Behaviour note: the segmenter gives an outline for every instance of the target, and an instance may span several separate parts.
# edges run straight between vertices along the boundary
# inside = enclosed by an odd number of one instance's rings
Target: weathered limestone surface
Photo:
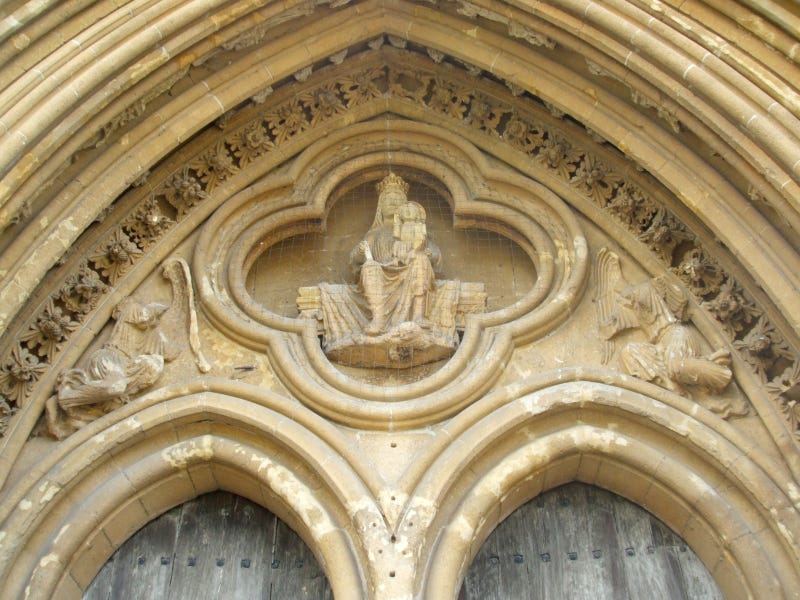
[[[0,6],[0,573],[7,597],[79,597],[107,558],[141,526],[170,508],[208,491],[226,489],[267,507],[301,535],[324,569],[337,598],[453,598],[486,537],[512,510],[544,491],[574,480],[602,486],[650,510],[690,544],[729,598],[797,598],[800,594],[800,165],[800,13],[788,3],[701,0],[652,2],[565,0],[535,6],[479,0],[430,3],[378,0],[291,2],[214,0],[35,2],[21,0]],[[391,173],[404,196],[383,224],[376,185]],[[347,290],[345,304],[330,305],[330,290]],[[377,253],[379,233],[389,250]]]

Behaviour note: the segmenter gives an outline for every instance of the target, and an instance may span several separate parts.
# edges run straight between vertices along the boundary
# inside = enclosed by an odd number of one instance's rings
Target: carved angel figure
[[[142,303],[126,297],[111,313],[115,323],[109,338],[102,347],[91,354],[84,368],[71,368],[63,370],[58,377],[55,395],[48,399],[46,406],[48,426],[51,434],[60,439],[115,408],[151,386],[161,377],[165,364],[178,356],[187,340],[193,351],[198,368],[205,373],[210,369],[200,350],[188,265],[181,259],[166,262],[162,273],[172,283],[173,299],[171,305],[154,302]]]
[[[637,329],[645,334],[647,342],[628,342],[620,349],[620,359],[627,373],[685,395],[690,396],[689,388],[699,388],[711,393],[718,393],[728,386],[732,376],[729,351],[723,349],[702,357],[698,336],[678,317],[683,315],[687,301],[681,289],[659,277],[637,284],[629,284],[621,272],[618,255],[603,247],[598,253],[595,269],[597,284],[596,302],[598,307],[600,333],[604,341],[603,363],[607,362],[613,354],[615,338],[622,332]]]

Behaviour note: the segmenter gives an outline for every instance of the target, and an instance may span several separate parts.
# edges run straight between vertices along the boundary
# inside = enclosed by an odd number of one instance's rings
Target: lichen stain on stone
[[[789,497],[796,508],[800,509],[800,489],[791,481],[787,483],[787,490]]]
[[[44,504],[50,501],[60,490],[60,486],[48,482],[44,482],[38,489],[43,494],[40,500],[40,504]]]
[[[615,445],[625,447],[629,445],[629,440],[623,436],[609,429],[587,431],[583,428],[571,430],[570,435],[576,448],[583,447],[587,442],[596,444],[608,448]]]
[[[427,527],[434,518],[436,511],[436,504],[431,500],[424,497],[414,496],[408,505],[408,509],[406,513],[405,521],[412,519],[420,529]]]
[[[527,470],[531,465],[537,453],[529,450],[522,455],[518,455],[505,461],[488,475],[481,486],[485,490],[499,499],[507,490],[507,480],[515,478],[517,473]]]
[[[409,540],[408,536],[401,535],[396,537],[393,545],[395,552],[400,554],[404,553],[411,548],[411,543]]]
[[[346,507],[349,515],[353,516],[363,512],[375,512],[375,504],[369,497],[363,496],[357,500],[349,502]]]
[[[547,408],[544,406],[538,404],[536,396],[530,395],[522,399],[521,403],[526,413],[532,415],[536,415],[541,413],[546,412]]]
[[[794,537],[790,529],[789,529],[780,521],[776,521],[779,530],[786,540],[787,539],[794,546]]]
[[[256,384],[265,389],[273,390],[281,387],[276,385],[275,377],[268,359],[266,355],[248,350],[226,338],[218,332],[209,327],[201,327],[200,334],[204,351],[213,364],[212,373],[221,377],[229,377],[242,380],[248,383]]]
[[[266,470],[265,477],[268,488],[285,500],[308,527],[314,539],[318,540],[336,529],[328,514],[315,498],[313,491],[299,481],[292,471],[271,461],[268,457],[261,456],[254,454],[250,460],[259,464],[258,471]]]
[[[60,562],[60,559],[58,555],[54,553],[50,553],[42,558],[39,562],[39,567],[44,568],[51,564]]]
[[[263,470],[267,469],[273,465],[273,461],[268,457],[260,455],[254,453],[251,457],[251,462],[258,463],[257,471],[259,474]]]
[[[162,451],[162,458],[175,469],[185,468],[189,463],[198,460],[208,461],[214,456],[213,443],[213,436],[209,435],[205,435],[200,438],[200,442],[194,439],[176,444]]]
[[[22,499],[19,504],[20,510],[26,511],[30,509],[32,507],[32,503],[31,501],[27,499]]]
[[[608,430],[604,430],[599,437],[608,445],[616,445],[625,447],[629,445],[629,441],[624,437],[612,431]]]
[[[533,370],[529,368],[526,368],[522,365],[518,363],[515,363],[512,365],[519,379],[520,380],[524,379],[528,377],[533,374]]]
[[[452,522],[450,526],[458,535],[461,540],[465,542],[469,542],[474,538],[475,530],[463,515],[460,515],[457,519]]]

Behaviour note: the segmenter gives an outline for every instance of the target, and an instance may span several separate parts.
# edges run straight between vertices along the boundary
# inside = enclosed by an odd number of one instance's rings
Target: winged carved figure
[[[702,355],[700,340],[695,332],[683,322],[688,300],[681,288],[660,277],[636,284],[628,283],[622,272],[618,255],[604,247],[598,252],[595,268],[597,291],[595,298],[599,319],[599,328],[603,343],[603,362],[607,363],[615,353],[615,341],[624,331],[637,330],[643,332],[647,342],[625,342],[619,352],[619,358],[625,370],[632,375],[685,395],[691,395],[690,389],[700,388],[710,393],[720,393],[731,382],[730,351],[722,349],[706,356]]]
[[[201,352],[189,267],[184,259],[173,259],[164,263],[162,273],[170,282],[172,289],[172,301],[169,305],[157,302],[140,302],[127,297],[117,305],[112,314],[115,324],[109,337],[102,347],[91,353],[84,367],[64,369],[58,376],[55,395],[48,399],[46,406],[48,428],[53,436],[59,439],[66,437],[78,428],[112,410],[153,385],[161,377],[166,362],[171,362],[189,346],[199,371],[206,372],[211,368]]]

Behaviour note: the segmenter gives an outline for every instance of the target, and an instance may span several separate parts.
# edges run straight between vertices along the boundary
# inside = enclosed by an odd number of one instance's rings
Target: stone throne
[[[394,173],[390,173],[376,187],[379,197],[374,221],[362,240],[350,253],[349,263],[354,283],[340,284],[324,283],[299,289],[297,300],[299,317],[316,319],[324,353],[330,360],[358,367],[382,367],[405,368],[433,362],[450,357],[457,348],[467,314],[486,311],[486,295],[483,283],[440,279],[442,258],[439,249],[427,234],[425,208],[407,198],[408,184]]]

